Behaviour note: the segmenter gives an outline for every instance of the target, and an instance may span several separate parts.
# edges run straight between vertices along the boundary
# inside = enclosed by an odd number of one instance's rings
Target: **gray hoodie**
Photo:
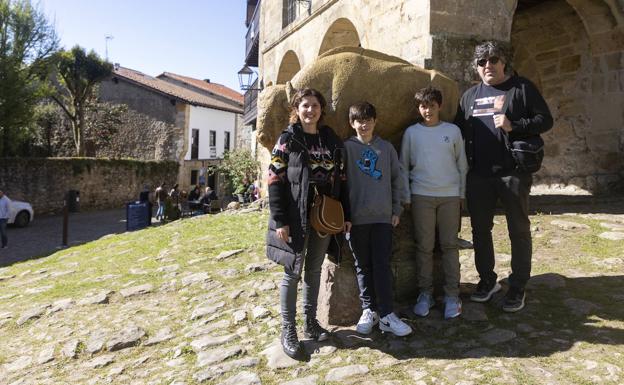
[[[398,155],[392,144],[376,136],[367,144],[362,143],[357,137],[353,136],[345,141],[345,150],[346,154],[344,162],[346,166],[347,181],[350,202],[352,223],[355,225],[377,223],[391,223],[392,215],[400,216],[403,203],[408,201],[409,197],[405,195],[407,181],[407,177],[398,159]]]

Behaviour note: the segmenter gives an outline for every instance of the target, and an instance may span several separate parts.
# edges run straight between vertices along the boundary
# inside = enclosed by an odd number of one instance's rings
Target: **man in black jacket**
[[[480,277],[480,281],[475,292],[471,295],[471,301],[486,302],[501,288],[494,270],[495,260],[492,236],[493,220],[496,203],[500,199],[505,211],[512,251],[511,264],[512,273],[509,277],[509,289],[504,299],[503,310],[514,313],[525,306],[525,286],[530,276],[532,252],[532,243],[528,213],[528,202],[532,181],[532,175],[518,170],[505,142],[538,135],[551,129],[553,122],[548,106],[535,86],[528,80],[513,73],[511,69],[511,51],[506,44],[489,41],[478,45],[475,49],[473,64],[481,78],[482,82],[466,91],[461,99],[455,122],[460,128],[464,137],[469,168],[466,195],[471,221],[475,254],[475,264]]]

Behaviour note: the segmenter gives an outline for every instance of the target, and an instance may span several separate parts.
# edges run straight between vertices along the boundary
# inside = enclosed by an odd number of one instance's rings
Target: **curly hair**
[[[298,107],[304,97],[315,97],[318,101],[320,105],[321,109],[321,115],[319,120],[319,124],[325,115],[326,101],[322,94],[318,90],[311,88],[304,88],[298,90],[294,95],[290,104],[291,108],[291,112],[289,118],[289,123],[294,124],[300,122],[297,112]]]

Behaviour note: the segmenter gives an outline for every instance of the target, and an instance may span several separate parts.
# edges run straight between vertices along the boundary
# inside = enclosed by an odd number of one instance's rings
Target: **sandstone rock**
[[[624,232],[604,232],[598,235],[601,238],[609,240],[617,241],[624,240]]]
[[[543,286],[552,289],[562,288],[566,286],[566,282],[565,277],[559,274],[553,273],[546,273],[531,277],[527,284],[527,288],[534,288],[539,286]]]
[[[482,334],[480,338],[485,344],[490,345],[495,345],[506,342],[515,338],[516,338],[516,333],[513,331],[505,329],[500,329],[496,328],[488,331]]]
[[[590,228],[590,226],[583,224],[575,222],[563,220],[554,220],[550,222],[550,223],[564,230],[588,229]]]
[[[234,291],[227,297],[233,300],[237,299],[244,291],[244,290],[239,289]]]
[[[463,304],[462,314],[461,317],[469,321],[487,321],[488,317],[485,311],[485,305],[478,303],[474,303],[466,301]]]
[[[109,296],[113,292],[109,290],[105,290],[96,294],[95,295],[86,297],[78,301],[78,305],[84,306],[82,305],[101,304],[105,304],[109,302]]]
[[[244,310],[238,310],[233,313],[234,324],[237,324],[247,319],[247,312]]]
[[[215,330],[227,329],[230,325],[230,321],[226,319],[220,321],[208,324],[204,326],[200,327],[193,327],[191,331],[186,334],[185,333],[185,337],[189,337],[191,338],[207,334]]]
[[[210,278],[207,272],[201,272],[193,274],[183,277],[181,282],[183,287],[185,287],[193,284],[202,283],[210,280]]]
[[[125,298],[126,298],[139,295],[143,295],[152,292],[153,288],[154,287],[150,284],[143,284],[145,285],[141,285],[127,288],[120,290],[120,294]]]
[[[219,385],[262,385],[261,381],[258,375],[255,373],[247,371],[242,371],[237,374],[231,377],[225,381],[220,383]]]
[[[55,286],[53,285],[46,285],[48,286],[44,286],[35,288],[29,288],[24,291],[25,294],[36,294],[44,292],[49,290],[53,288]]]
[[[31,365],[33,359],[29,356],[22,356],[20,357],[19,357],[14,361],[8,364],[4,364],[4,369],[9,372],[13,372],[22,370],[26,368]]]
[[[240,209],[241,206],[239,202],[233,201],[228,204],[226,208],[228,210],[236,210]]]
[[[237,249],[233,250],[225,251],[222,252],[217,256],[214,258],[218,261],[221,261],[236,255],[242,252],[245,249]]]
[[[47,313],[50,314],[60,311],[66,310],[70,308],[74,305],[74,301],[70,298],[65,298],[67,299],[63,299],[55,301],[50,308]]]
[[[92,359],[84,364],[84,366],[89,368],[93,368],[95,369],[104,367],[108,365],[114,361],[114,354],[106,354]]]
[[[5,281],[16,277],[15,276],[14,274],[12,275],[0,275],[0,282]]]
[[[66,342],[61,351],[61,352],[64,357],[71,358],[75,358],[77,355],[77,351],[79,343],[78,339],[73,339]]]
[[[342,367],[330,369],[325,377],[325,381],[342,381],[351,377],[364,375],[368,373],[369,371],[368,367],[364,365],[350,365]]]
[[[146,341],[144,345],[149,346],[163,342],[171,339],[174,338],[174,335],[169,327],[165,327],[157,332],[154,336],[152,336]]]
[[[257,285],[257,289],[261,291],[270,291],[276,289],[277,287],[273,281],[272,281],[266,280],[268,281],[263,281]]]
[[[270,315],[270,311],[267,309],[261,306],[256,306],[252,311],[252,317],[254,320],[268,317]]]
[[[191,346],[193,350],[197,352],[202,350],[206,348],[218,345],[222,345],[231,341],[239,337],[234,334],[229,334],[217,337],[208,335],[201,338],[195,340],[191,342]]]
[[[241,354],[243,351],[240,346],[233,346],[224,348],[220,347],[213,349],[205,351],[200,351],[197,355],[197,360],[196,367],[202,367],[221,362],[231,357]]]
[[[264,271],[268,270],[276,266],[277,265],[271,262],[262,262],[260,263],[252,263],[246,266],[245,268],[245,272],[250,273]]]
[[[322,325],[353,325],[357,323],[362,311],[359,296],[359,291],[353,265],[353,257],[347,257],[343,254],[343,260],[341,266],[336,265],[327,258],[322,265],[320,289],[318,300],[317,318]]]
[[[273,343],[260,353],[260,354],[265,356],[267,360],[267,367],[274,370],[286,368],[298,365],[299,361],[293,359],[288,356],[284,353],[279,339],[275,339]]]
[[[587,315],[599,308],[599,306],[591,302],[585,300],[574,298],[568,298],[563,301],[564,305],[570,309],[574,314],[581,315]]]
[[[107,350],[111,351],[115,351],[123,349],[129,347],[134,346],[138,344],[140,339],[146,334],[143,329],[134,325],[132,325],[125,328],[116,334],[112,336],[106,345]]]
[[[204,382],[213,379],[226,373],[234,370],[238,368],[247,367],[253,367],[258,365],[260,361],[258,358],[248,358],[250,357],[236,360],[229,361],[225,363],[218,365],[214,365],[207,369],[194,373],[193,378],[198,382]]]
[[[90,354],[94,354],[102,350],[104,346],[107,336],[106,332],[102,330],[97,330],[92,333],[87,341],[85,348],[86,352]]]
[[[44,346],[42,350],[40,351],[38,356],[37,359],[37,364],[41,365],[51,361],[54,360],[54,354],[55,348],[54,344],[50,344],[45,346]]]
[[[299,378],[289,381],[280,383],[279,385],[316,385],[318,381],[318,375],[312,375],[300,378]]]
[[[17,325],[20,326],[29,321],[29,320],[36,319],[42,316],[45,312],[48,306],[44,305],[45,306],[40,306],[30,309],[23,313],[17,321]]]
[[[618,223],[607,223],[604,222],[600,223],[600,225],[601,227],[606,228],[612,231],[624,231],[624,224]]]
[[[179,270],[180,266],[179,264],[172,264],[174,265],[163,266],[157,269],[158,272],[166,272],[164,273],[173,272]]]
[[[217,311],[225,306],[225,302],[220,302],[216,304],[211,306],[200,305],[200,306],[194,309],[191,315],[191,320],[194,320],[203,317],[207,315],[212,315],[216,313]]]

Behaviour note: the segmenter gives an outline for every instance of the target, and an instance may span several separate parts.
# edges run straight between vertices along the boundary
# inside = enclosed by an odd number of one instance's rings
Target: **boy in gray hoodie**
[[[402,170],[397,153],[392,144],[374,135],[376,120],[376,110],[369,102],[362,102],[349,107],[349,120],[352,128],[356,131],[356,135],[346,140],[344,145],[346,153],[345,161],[350,202],[352,228],[347,238],[355,258],[356,272],[363,312],[356,329],[359,333],[369,334],[377,323],[382,331],[391,332],[399,337],[412,333],[411,327],[398,318],[393,309],[392,276],[389,263],[392,247],[392,229],[398,225],[403,202],[408,200],[405,196],[406,186],[406,177]]]

